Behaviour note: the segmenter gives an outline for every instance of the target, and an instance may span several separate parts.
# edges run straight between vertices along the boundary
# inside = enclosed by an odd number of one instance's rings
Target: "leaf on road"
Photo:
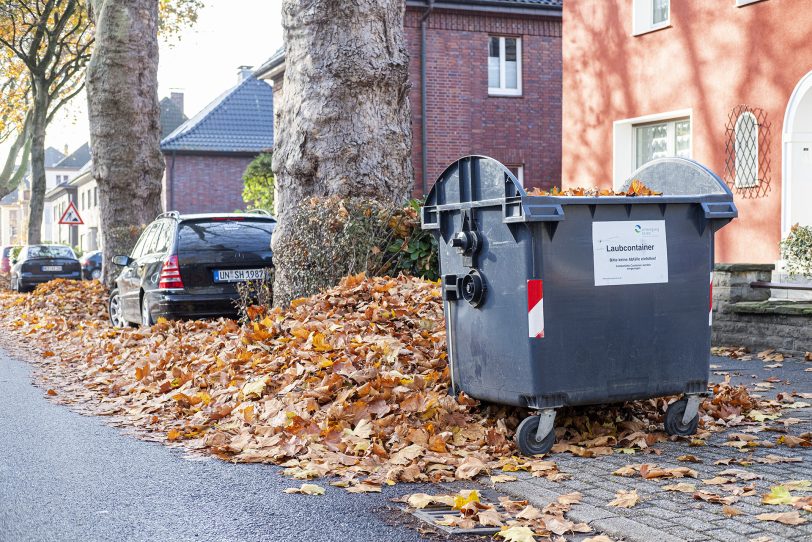
[[[525,526],[513,526],[496,533],[496,536],[504,538],[505,542],[535,542],[533,531],[529,528]]]
[[[325,494],[325,489],[322,487],[315,484],[309,484],[305,483],[307,484],[303,484],[298,488],[288,488],[284,490],[284,493],[295,494],[299,494],[314,495],[316,496]]]
[[[479,523],[483,526],[490,526],[501,527],[504,525],[501,514],[496,510],[492,508],[487,509],[479,511],[477,515]]]
[[[491,483],[495,484],[500,483],[512,482],[517,480],[517,476],[507,475],[491,475],[490,478]]]
[[[562,495],[556,498],[560,504],[567,505],[577,504],[580,503],[583,497],[580,492],[574,492]]]
[[[56,396],[57,394],[57,392],[56,391],[52,389],[48,389],[47,391],[47,395],[52,396]]]

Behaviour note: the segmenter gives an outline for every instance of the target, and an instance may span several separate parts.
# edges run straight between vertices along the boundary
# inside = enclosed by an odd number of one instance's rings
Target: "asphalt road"
[[[414,526],[406,527],[390,499],[401,494],[427,490],[413,484],[384,488],[383,494],[350,494],[323,481],[316,481],[328,490],[325,496],[289,495],[282,490],[302,483],[282,476],[279,468],[266,465],[235,465],[213,459],[190,461],[177,449],[137,440],[105,424],[105,418],[83,416],[48,401],[43,390],[32,386],[29,366],[0,351],[0,541],[97,541],[120,540],[181,541],[404,541],[424,540]]]

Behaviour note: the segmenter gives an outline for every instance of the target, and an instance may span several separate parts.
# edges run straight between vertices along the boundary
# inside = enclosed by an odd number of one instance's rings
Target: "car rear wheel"
[[[144,295],[141,302],[141,323],[143,327],[151,327],[154,323],[151,316],[148,301]]]
[[[115,327],[123,328],[128,326],[129,324],[124,318],[123,311],[123,307],[121,303],[121,298],[117,289],[114,289],[111,293],[108,306],[110,319],[111,324]]]
[[[91,279],[98,280],[101,278],[101,270],[99,269],[94,269],[91,273]]]

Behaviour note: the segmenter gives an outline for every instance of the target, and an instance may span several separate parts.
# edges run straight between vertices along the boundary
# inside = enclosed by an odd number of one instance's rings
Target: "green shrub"
[[[802,275],[808,277],[812,277],[812,227],[806,226],[801,226],[797,224],[792,227],[790,232],[786,238],[780,244],[782,257],[785,261],[787,272],[791,275]]]

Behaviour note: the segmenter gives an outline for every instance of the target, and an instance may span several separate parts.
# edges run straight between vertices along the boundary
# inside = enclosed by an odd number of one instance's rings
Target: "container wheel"
[[[515,438],[516,443],[523,455],[530,456],[549,453],[555,442],[555,431],[551,430],[543,439],[537,440],[537,432],[540,420],[540,416],[529,416],[520,423],[516,431]]]
[[[683,423],[683,418],[686,408],[688,400],[683,398],[670,404],[666,409],[664,424],[666,433],[670,435],[687,436],[695,434],[697,430],[699,418],[698,413],[689,423]]]

